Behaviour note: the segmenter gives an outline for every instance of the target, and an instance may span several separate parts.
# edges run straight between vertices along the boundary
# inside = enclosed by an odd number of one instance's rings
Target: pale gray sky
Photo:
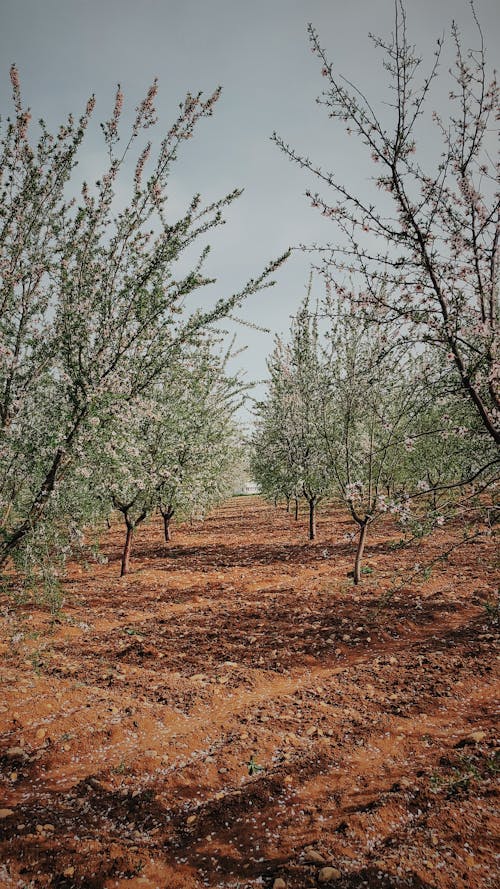
[[[362,190],[373,170],[314,100],[324,87],[319,64],[309,49],[305,25],[312,20],[336,68],[365,89],[376,106],[388,98],[380,58],[369,42],[368,31],[387,35],[393,24],[394,0],[171,0],[0,0],[0,111],[3,117],[9,107],[9,65],[14,60],[19,67],[24,98],[32,108],[34,120],[41,116],[55,126],[69,110],[77,114],[92,91],[98,98],[95,120],[105,119],[112,107],[116,82],[122,83],[127,107],[132,110],[156,75],[160,81],[158,108],[165,127],[172,121],[186,92],[210,91],[220,84],[224,89],[213,118],[202,123],[195,139],[186,144],[173,181],[173,206],[183,206],[197,190],[210,200],[238,186],[246,188],[243,197],[230,210],[228,224],[211,240],[214,247],[209,268],[220,283],[210,290],[211,298],[233,291],[291,244],[335,241],[334,223],[322,219],[303,195],[311,180],[284,157],[270,140],[273,130]],[[308,255],[295,253],[278,275],[276,287],[250,300],[240,315],[283,333],[304,292],[309,266]],[[419,49],[430,58],[437,37],[446,32],[450,59],[449,23],[455,16],[466,43],[478,44],[467,0],[406,0],[409,33]],[[272,336],[239,327],[238,342],[249,347],[238,360],[253,380],[265,376],[265,358],[272,347]],[[498,62],[500,16],[498,0],[477,0],[476,8],[483,27],[491,66]],[[101,145],[96,129],[81,156],[83,173],[91,177],[99,174]],[[436,91],[433,107],[445,112],[448,83]],[[443,81],[448,64],[442,66]]]

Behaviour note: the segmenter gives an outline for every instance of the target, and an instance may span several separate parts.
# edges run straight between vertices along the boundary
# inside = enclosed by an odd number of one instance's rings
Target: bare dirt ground
[[[352,568],[353,546],[343,538],[350,525],[338,510],[319,518],[317,542],[305,541],[305,524],[253,497],[231,500],[201,526],[180,528],[167,550],[157,523],[138,531],[130,576],[118,579],[122,530],[113,528],[103,543],[107,565],[69,566],[63,619],[53,624],[47,610],[33,605],[14,608],[6,598],[1,601],[0,767],[0,886],[69,889],[200,889],[204,887],[351,887],[469,889],[499,886],[495,855],[497,773],[494,713],[498,628],[489,603],[499,587],[493,540],[458,549],[425,580],[404,585],[378,614],[375,606],[396,575],[433,559],[461,530],[442,531],[415,549],[393,550],[398,531],[386,524],[367,543],[365,579],[357,590],[345,575]]]

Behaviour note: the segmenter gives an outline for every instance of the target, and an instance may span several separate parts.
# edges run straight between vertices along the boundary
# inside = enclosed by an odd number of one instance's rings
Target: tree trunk
[[[287,497],[286,500],[286,510],[288,514],[290,511],[290,498]]]
[[[0,569],[4,566],[21,541],[35,528],[42,517],[52,494],[61,469],[64,465],[69,450],[76,436],[82,421],[86,414],[86,406],[73,421],[73,426],[66,438],[63,446],[58,448],[53,458],[52,463],[33,501],[26,518],[17,529],[10,534],[0,547]]]
[[[361,567],[367,532],[368,522],[365,520],[361,526],[360,531],[356,556],[354,570],[354,584],[360,583]]]
[[[122,557],[121,567],[121,571],[120,576],[122,577],[126,575],[129,571],[130,556],[132,545],[132,541],[134,532],[134,528],[131,524],[127,524],[127,528],[126,539]]]
[[[299,514],[299,502],[298,498],[295,498],[295,511],[294,516],[296,521],[298,520]]]
[[[314,497],[313,499],[309,500],[309,539],[314,540],[316,536],[316,502]]]
[[[164,531],[164,538],[167,543],[171,541],[171,531],[170,524],[172,516],[168,513],[163,513]]]

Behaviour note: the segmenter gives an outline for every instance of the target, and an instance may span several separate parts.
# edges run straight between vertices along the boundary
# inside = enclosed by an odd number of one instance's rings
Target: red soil
[[[494,847],[497,760],[495,756],[494,689],[498,634],[496,615],[485,607],[499,588],[493,541],[486,539],[456,550],[423,581],[404,584],[380,611],[375,607],[396,578],[431,560],[461,532],[441,531],[418,547],[395,551],[389,544],[400,535],[387,524],[368,540],[364,581],[357,589],[347,577],[353,561],[353,546],[343,538],[350,524],[340,511],[319,517],[317,542],[305,541],[305,515],[299,521],[255,498],[236,498],[200,526],[179,528],[167,549],[158,522],[138,532],[130,576],[118,579],[122,529],[113,529],[104,540],[105,565],[69,566],[63,618],[54,624],[45,608],[1,602],[0,776],[0,886],[69,889],[200,889],[204,887],[271,887],[280,876],[290,889],[314,886],[441,889],[472,889],[497,886]],[[259,768],[249,775],[251,756]]]

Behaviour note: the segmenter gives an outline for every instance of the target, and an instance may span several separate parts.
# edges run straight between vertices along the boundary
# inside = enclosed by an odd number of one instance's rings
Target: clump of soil
[[[494,690],[498,660],[498,628],[492,603],[498,585],[493,542],[484,539],[456,550],[424,580],[403,584],[381,609],[377,606],[398,577],[411,575],[414,562],[429,563],[461,533],[459,528],[441,531],[415,549],[395,549],[398,531],[387,522],[372,538],[366,552],[367,573],[357,589],[347,577],[352,565],[352,544],[346,543],[347,517],[332,507],[319,518],[317,541],[307,542],[303,523],[253,497],[233,499],[200,526],[183,526],[167,549],[158,523],[139,532],[131,574],[119,580],[120,529],[111,530],[102,545],[108,564],[69,567],[63,619],[54,623],[41,606],[14,607],[6,598],[1,602],[0,801],[0,886],[69,889],[200,889],[204,887],[287,887],[480,889],[497,886],[494,847],[498,757],[495,745]]]

